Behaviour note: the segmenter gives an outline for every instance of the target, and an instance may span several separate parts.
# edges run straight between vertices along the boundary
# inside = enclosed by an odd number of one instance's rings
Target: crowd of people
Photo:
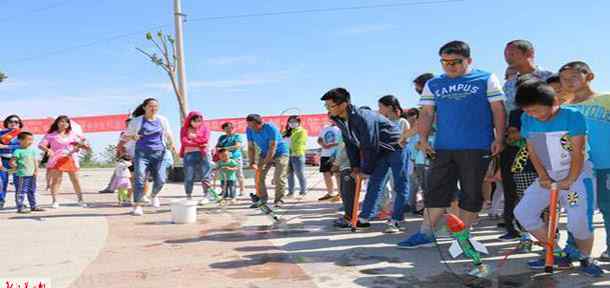
[[[610,228],[609,191],[610,154],[603,150],[610,144],[610,95],[593,91],[591,85],[594,75],[589,65],[581,61],[568,62],[554,73],[536,66],[533,43],[525,40],[514,40],[506,44],[504,55],[507,65],[504,87],[493,73],[471,68],[472,60],[468,43],[454,40],[442,46],[438,52],[444,73],[440,75],[423,74],[413,81],[420,100],[418,110],[403,110],[392,95],[379,98],[379,112],[353,105],[350,93],[344,88],[334,88],[321,97],[334,123],[341,129],[344,151],[339,153],[342,180],[341,184],[345,213],[334,225],[348,228],[356,216],[358,228],[368,228],[371,220],[380,218],[379,207],[384,196],[383,187],[388,176],[392,176],[394,204],[385,232],[398,232],[405,212],[409,210],[423,214],[424,221],[417,231],[398,244],[400,248],[411,249],[435,245],[443,215],[449,212],[459,216],[469,230],[476,223],[484,207],[492,215],[502,215],[506,233],[499,240],[521,242],[520,247],[530,247],[533,238],[542,243],[547,242],[548,210],[552,182],[560,188],[559,201],[567,216],[568,241],[562,250],[555,244],[555,265],[562,270],[579,260],[582,273],[596,277],[604,274],[591,254],[593,245],[593,215],[598,206],[606,229]],[[366,193],[359,215],[352,215],[352,196],[359,176],[367,178]],[[423,190],[424,211],[415,210],[418,190]],[[530,269],[544,269],[545,259],[527,262]],[[610,260],[607,250],[600,255],[601,260]]]
[[[483,209],[503,220],[500,224],[507,231],[499,240],[526,243],[547,241],[549,188],[556,183],[560,189],[560,203],[567,216],[568,241],[561,250],[557,244],[554,252],[557,268],[567,269],[578,261],[583,273],[597,277],[603,274],[592,254],[593,240],[593,216],[597,206],[603,215],[606,232],[610,227],[610,155],[605,149],[610,145],[610,94],[597,93],[591,88],[594,74],[590,66],[581,61],[568,62],[552,73],[536,65],[534,46],[528,40],[514,40],[505,45],[504,55],[507,65],[504,86],[493,73],[473,68],[469,44],[461,41],[452,41],[442,46],[438,52],[443,74],[424,73],[412,81],[420,100],[418,108],[404,109],[397,97],[389,94],[378,99],[378,110],[355,105],[348,90],[344,88],[331,89],[321,97],[330,119],[329,125],[322,130],[317,140],[321,150],[320,170],[327,188],[320,201],[342,201],[343,213],[333,224],[338,228],[371,228],[371,221],[386,220],[384,233],[398,233],[403,230],[403,221],[408,213],[424,217],[420,228],[396,245],[410,249],[433,246],[441,230],[443,215],[450,213],[457,215],[469,230],[477,222]],[[309,193],[305,173],[305,155],[309,135],[298,115],[290,116],[282,129],[257,114],[247,115],[246,144],[230,123],[222,124],[224,133],[213,146],[202,113],[192,111],[186,118],[180,131],[180,149],[178,153],[168,120],[159,114],[159,102],[151,98],[144,101],[131,115],[117,145],[117,168],[104,193],[119,190],[120,204],[133,206],[132,215],[142,216],[144,204],[160,207],[159,195],[165,183],[167,167],[172,165],[174,154],[183,159],[185,196],[192,200],[195,180],[202,182],[204,203],[217,196],[213,184],[220,180],[221,198],[230,203],[245,192],[243,167],[248,166],[256,172],[257,192],[263,204],[269,201],[267,176],[273,170],[274,204],[281,207],[286,197],[293,197],[298,183],[300,197]],[[18,212],[42,211],[35,199],[38,160],[31,133],[23,131],[20,117],[12,114],[4,120],[4,130],[0,131],[1,180],[0,205],[4,205],[9,173],[13,171]],[[80,206],[85,207],[79,180],[78,151],[91,149],[83,135],[74,131],[68,116],[59,116],[37,147],[49,158],[46,164],[53,209],[60,207],[56,196],[64,172],[69,175]],[[354,198],[359,179],[364,179],[363,189],[364,197],[358,215],[354,215]],[[544,269],[544,258],[527,263],[531,269]],[[24,195],[29,201],[29,211],[24,208]],[[610,261],[607,250],[599,258]],[[247,147],[247,164],[241,153]],[[610,236],[605,241],[610,249]]]

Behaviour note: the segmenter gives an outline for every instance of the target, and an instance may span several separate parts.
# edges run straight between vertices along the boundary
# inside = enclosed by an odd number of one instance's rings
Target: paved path
[[[183,196],[183,190],[180,184],[169,184],[163,192],[161,209],[147,208],[144,217],[132,217],[127,214],[129,209],[115,206],[115,195],[95,193],[111,175],[111,170],[83,170],[83,183],[86,199],[93,206],[86,209],[75,207],[75,197],[67,180],[60,198],[66,205],[56,210],[22,216],[10,208],[0,212],[0,278],[14,278],[31,277],[52,279],[53,287],[244,287],[461,287],[468,261],[461,259],[449,259],[447,239],[440,239],[440,247],[411,250],[399,250],[394,245],[408,233],[416,230],[422,219],[414,217],[407,218],[407,232],[396,235],[382,235],[383,223],[375,223],[371,230],[355,233],[331,228],[340,205],[315,201],[323,192],[321,179],[317,176],[310,177],[309,182],[314,186],[310,194],[302,201],[290,200],[279,212],[290,224],[279,228],[270,226],[271,221],[257,210],[247,209],[248,201],[244,198],[234,205],[220,209],[211,204],[198,208],[198,223],[186,225],[171,224],[168,202]],[[495,240],[502,233],[495,226],[496,222],[483,217],[473,234],[490,249],[491,254],[483,260],[498,271],[491,280],[480,284],[487,287],[610,287],[610,277],[593,280],[574,271],[563,272],[552,277],[536,277],[524,267],[526,262],[537,254],[514,255],[503,265],[502,255],[514,247],[516,243],[506,243]],[[599,239],[605,235],[597,214],[595,228]],[[40,203],[50,203],[50,196],[44,190],[40,196]],[[599,255],[604,248],[602,241],[597,240],[594,255]],[[12,204],[12,193],[7,200]]]

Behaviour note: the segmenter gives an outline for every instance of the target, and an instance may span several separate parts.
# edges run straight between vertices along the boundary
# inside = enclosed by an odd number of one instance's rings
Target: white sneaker
[[[152,207],[156,208],[160,208],[161,204],[159,199],[158,197],[154,197],[152,200]]]
[[[131,213],[134,216],[142,216],[144,214],[143,211],[143,210],[141,206],[137,206],[136,208],[135,206]]]
[[[399,233],[400,231],[399,223],[393,220],[388,220],[385,227],[384,232],[384,233],[389,234]]]
[[[147,204],[151,203],[151,200],[146,196],[142,196],[141,201],[147,203]]]
[[[202,198],[199,202],[199,205],[204,205],[210,203],[210,200],[206,197]]]
[[[85,202],[81,200],[81,201],[78,202],[78,206],[82,208],[87,208],[88,206],[86,202],[85,204]]]
[[[58,202],[53,202],[51,206],[52,209],[58,209],[60,206]]]

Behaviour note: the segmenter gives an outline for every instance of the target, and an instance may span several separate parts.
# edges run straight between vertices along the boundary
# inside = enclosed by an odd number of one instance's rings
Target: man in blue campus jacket
[[[364,228],[370,227],[369,220],[377,215],[377,208],[382,200],[382,186],[387,172],[391,169],[394,179],[396,197],[392,217],[388,222],[386,232],[398,232],[398,226],[400,221],[404,220],[405,205],[408,198],[408,193],[406,164],[408,159],[408,151],[399,145],[401,133],[400,127],[377,112],[366,109],[358,108],[351,104],[349,92],[343,88],[336,88],[329,91],[320,99],[324,101],[332,120],[336,122],[341,131],[352,170],[352,178],[360,173],[370,175],[366,194],[362,210],[359,216],[358,227]]]

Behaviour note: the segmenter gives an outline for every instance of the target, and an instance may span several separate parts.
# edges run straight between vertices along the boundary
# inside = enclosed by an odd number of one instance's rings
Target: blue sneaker
[[[596,278],[602,277],[604,273],[604,271],[597,265],[596,261],[594,261],[590,259],[585,259],[580,261],[581,263],[581,271],[587,275]]]
[[[521,235],[517,234],[519,233],[512,232],[514,233],[509,232],[499,237],[498,239],[501,241],[507,242],[516,241],[520,239],[521,239]]]
[[[400,248],[409,249],[413,249],[421,247],[432,247],[435,245],[435,241],[434,237],[426,235],[420,232],[417,232],[405,240],[404,240],[397,244],[399,249]]]
[[[558,255],[554,256],[554,263],[553,268],[559,270],[565,270],[570,269],[572,268],[572,264],[570,260],[566,257],[564,256],[556,256]],[[535,270],[541,270],[545,269],[545,259],[543,258],[539,258],[541,259],[529,261],[527,264],[530,269]]]
[[[568,244],[563,250],[567,257],[568,258],[572,261],[578,261],[583,258],[580,252],[577,248],[572,245],[570,245]]]

